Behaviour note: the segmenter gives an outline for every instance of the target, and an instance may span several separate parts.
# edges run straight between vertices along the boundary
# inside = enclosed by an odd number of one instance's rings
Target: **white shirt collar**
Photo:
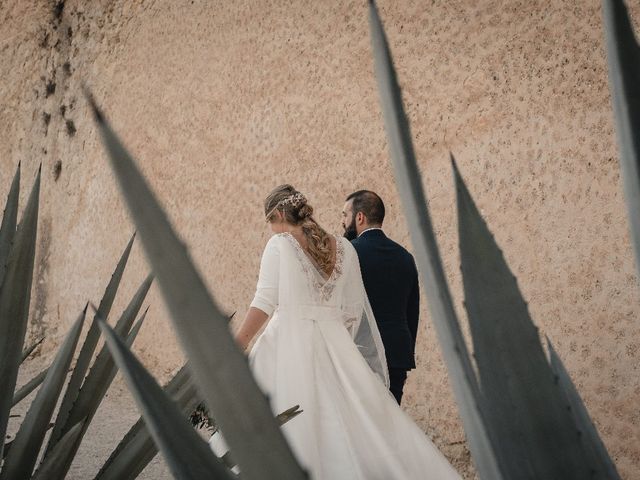
[[[358,236],[358,238],[365,233],[369,231],[376,230],[382,230],[382,228],[378,227],[371,227],[361,232]]]

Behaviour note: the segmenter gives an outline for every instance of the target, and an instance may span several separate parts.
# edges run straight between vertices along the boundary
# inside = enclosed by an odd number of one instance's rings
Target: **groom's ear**
[[[363,212],[357,212],[355,217],[356,223],[356,225],[363,225],[366,221],[366,217]]]

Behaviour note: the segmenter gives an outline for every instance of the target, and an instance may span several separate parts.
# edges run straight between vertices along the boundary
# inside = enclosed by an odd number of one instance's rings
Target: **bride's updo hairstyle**
[[[307,251],[318,267],[328,275],[331,271],[333,262],[330,236],[313,218],[313,207],[307,203],[307,198],[288,183],[277,187],[267,196],[264,202],[265,217],[268,222],[274,222],[276,210],[282,212],[286,221],[293,225],[300,226],[307,242]]]

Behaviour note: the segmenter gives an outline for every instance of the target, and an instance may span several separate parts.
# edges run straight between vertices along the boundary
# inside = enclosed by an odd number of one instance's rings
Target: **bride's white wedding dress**
[[[332,274],[327,278],[321,275],[292,234],[275,234],[269,241],[263,254],[256,294],[251,305],[273,316],[250,352],[250,364],[259,385],[268,394],[273,412],[277,414],[298,404],[304,412],[282,427],[288,441],[301,464],[308,469],[313,480],[360,479],[364,480],[459,479],[458,474],[422,431],[400,408],[387,388],[388,380],[384,351],[364,288],[356,251],[346,239],[336,236],[336,263]],[[215,434],[211,445],[215,449]]]

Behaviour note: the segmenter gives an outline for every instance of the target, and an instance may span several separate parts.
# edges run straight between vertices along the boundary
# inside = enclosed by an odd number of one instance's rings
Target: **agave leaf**
[[[377,82],[396,183],[408,223],[418,267],[443,355],[473,457],[481,478],[498,480],[502,478],[495,452],[489,439],[489,434],[481,416],[479,391],[467,348],[453,306],[429,213],[413,148],[409,124],[405,114],[400,90],[385,34],[374,2],[370,2],[370,25]]]
[[[609,72],[609,80],[620,153],[619,157],[632,238],[635,252],[636,265],[640,273],[640,47],[634,35],[633,28],[626,8],[622,0],[603,0],[604,24]]]
[[[107,346],[104,345],[97,357],[90,371],[85,380],[69,415],[68,422],[68,428],[77,423],[84,419],[82,431],[78,436],[75,444],[67,450],[68,454],[66,466],[64,473],[68,471],[84,436],[98,408],[117,372],[117,368]],[[115,327],[117,334],[123,336],[127,335],[127,343],[132,344],[146,315],[146,310],[134,328],[131,328],[133,322],[153,281],[153,277],[149,276],[144,281],[122,314]],[[63,432],[68,432],[67,428],[63,428]],[[96,316],[94,320],[100,317]]]
[[[12,407],[16,405],[38,387],[44,380],[50,367],[47,367],[38,374],[28,382],[22,387],[14,393],[12,404]]]
[[[29,347],[23,351],[21,361],[22,364],[36,348],[44,341],[45,337],[41,337],[40,339],[35,342]]]
[[[0,285],[2,284],[6,269],[7,262],[11,248],[11,244],[15,236],[17,219],[19,194],[20,172],[20,164],[18,164],[15,175],[10,188],[0,228]]]
[[[585,444],[588,453],[586,458],[590,467],[596,466],[597,470],[592,470],[592,478],[603,478],[613,480],[618,480],[620,477],[615,466],[608,453],[595,427],[577,390],[563,364],[548,338],[547,342],[552,370],[556,377],[560,387],[563,391],[566,397],[567,405],[567,410],[572,413],[578,429],[581,433],[580,437]]]
[[[60,478],[64,478],[64,471],[67,451],[77,440],[82,431],[83,425],[83,420],[72,427],[56,444],[52,449],[48,456],[44,459],[32,478],[32,480],[50,480]]]
[[[58,412],[45,454],[46,457],[53,447],[65,432],[77,422],[68,422],[69,416],[76,400],[96,348],[100,334],[97,324],[94,317],[81,349]],[[101,318],[107,319],[114,301],[135,237],[135,232],[128,243],[105,290],[98,309],[98,313]]]
[[[192,262],[185,247],[174,231],[167,217],[132,159],[106,121],[91,98],[89,98],[113,168],[155,274],[183,348],[189,359],[191,371],[204,401],[211,410],[236,458],[246,479],[298,479],[307,478],[287,444],[271,412],[268,402],[253,378],[245,357],[239,350],[229,330],[226,316],[219,310]]]
[[[0,383],[1,387],[0,392],[0,459],[2,455],[9,415],[21,357],[22,348],[27,327],[35,254],[40,182],[41,175],[39,170],[20,224],[15,235],[13,245],[9,256],[4,280],[0,288]]]
[[[460,254],[466,305],[474,344],[474,351],[479,373],[481,389],[486,400],[488,425],[493,429],[501,455],[502,466],[508,478],[561,478],[565,479],[606,478],[604,469],[591,454],[584,440],[579,434],[574,420],[566,408],[566,401],[547,360],[536,328],[532,321],[517,283],[492,235],[476,207],[454,163],[458,207]]]
[[[193,429],[184,416],[163,390],[107,324],[99,320],[105,340],[129,387],[143,416],[151,434],[166,460],[175,478],[192,479],[210,478],[215,479],[229,479],[233,478],[227,470]]]
[[[53,412],[56,405],[75,351],[86,313],[86,306],[65,339],[49,369],[43,384],[30,407],[17,433],[10,452],[5,460],[1,474],[0,479],[8,480],[30,479]]]
[[[148,429],[142,416],[128,432],[104,464],[94,480],[133,480],[139,475],[158,452],[156,445]],[[188,369],[185,364],[176,374],[167,385],[163,388],[165,392],[173,401],[182,414],[186,415],[195,408],[199,401],[196,389],[191,379]]]
[[[133,326],[126,337],[126,342],[130,347],[137,336],[144,322],[149,309],[149,307],[147,307],[141,316],[138,320]]]

